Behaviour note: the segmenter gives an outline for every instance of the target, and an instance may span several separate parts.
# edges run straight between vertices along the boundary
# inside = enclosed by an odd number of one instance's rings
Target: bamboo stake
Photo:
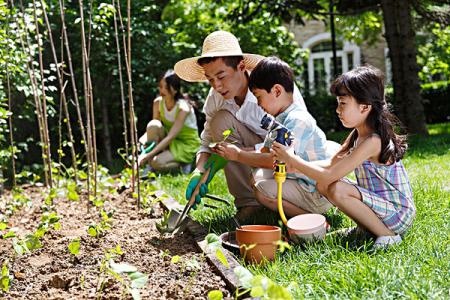
[[[64,5],[63,0],[59,0],[60,10],[60,14],[62,26],[62,34],[64,38],[64,44],[66,49],[69,68],[72,86],[72,90],[74,95],[75,107],[77,112],[78,122],[80,127],[82,138],[82,144],[84,145],[86,157],[88,156],[88,149],[85,128],[82,117],[80,107],[77,89],[73,68],[69,43],[66,26],[65,24]]]
[[[120,45],[118,35],[117,21],[116,14],[116,10],[114,10],[114,16],[113,14],[114,22],[115,38],[117,55],[119,79],[120,85],[120,93],[122,108],[123,127],[124,129],[123,134],[125,142],[126,157],[128,157],[129,153],[128,138],[128,132],[126,115],[125,102],[123,83],[122,73],[121,56]],[[115,8],[115,0],[112,0],[113,7]]]
[[[46,164],[44,142],[44,134],[43,132],[44,128],[43,123],[42,110],[37,87],[37,81],[35,77],[35,72],[34,67],[32,62],[33,52],[30,43],[27,28],[24,27],[23,30],[25,34],[26,40],[27,48],[25,47],[25,43],[22,35],[18,31],[18,36],[21,43],[22,48],[24,52],[28,54],[26,66],[33,92],[33,96],[35,103],[36,110],[37,116],[41,147],[41,152],[44,166]],[[23,7],[22,1],[20,1],[22,19],[24,17],[25,11]],[[44,172],[45,180],[46,185],[48,181],[48,176],[47,172]],[[17,24],[21,24],[20,23],[17,17]],[[13,0],[11,0],[12,5],[14,6]]]
[[[71,127],[69,111],[68,111],[66,98],[65,93],[65,85],[63,79],[63,73],[58,62],[54,41],[53,40],[51,28],[44,2],[40,0],[43,11],[44,19],[46,24],[52,52],[54,62],[56,66],[57,76],[60,88],[60,103],[61,101],[60,109],[62,108],[64,111],[67,127],[70,144],[70,147],[72,159],[72,164],[75,172],[74,177],[77,182],[77,172],[76,155],[74,147],[74,140]],[[61,53],[63,56],[63,51]],[[60,136],[61,139],[61,133]]]
[[[92,138],[90,109],[89,100],[90,102],[89,85],[87,61],[87,54],[85,36],[84,24],[83,1],[79,0],[80,15],[81,21],[81,33],[82,55],[83,79],[85,99],[86,112],[87,122],[87,138],[88,156],[87,154],[88,162],[87,183],[88,195],[88,199],[87,208],[89,213],[90,201],[90,183],[91,179],[90,177],[92,169],[93,159],[93,155],[92,151],[93,147],[92,142]]]
[[[125,51],[123,52],[127,53],[126,58],[126,63],[128,82],[129,107],[130,121],[130,130],[132,149],[132,190],[135,191],[135,180],[137,183],[137,208],[140,209],[140,187],[139,172],[137,163],[137,133],[135,119],[134,107],[132,91],[132,83],[131,60],[131,8],[131,4],[130,0],[127,0],[127,34],[128,38],[127,42],[127,46],[124,46]],[[118,0],[119,14],[119,19],[123,29],[123,24],[120,9],[120,4]]]
[[[43,167],[48,173],[48,182],[46,182],[46,186],[52,187],[52,173],[50,143],[50,138],[48,130],[47,108],[46,101],[46,96],[44,78],[43,58],[41,44],[41,37],[39,29],[39,25],[37,19],[38,19],[36,9],[37,11],[35,0],[33,0],[33,5],[34,19],[36,30],[38,49],[39,64],[41,85],[42,101],[42,110],[43,124],[44,148],[45,148],[47,164]]]
[[[11,113],[8,117],[9,134],[11,149],[11,156],[12,178],[12,183],[13,189],[16,185],[16,177],[15,154],[15,149],[13,135],[12,105],[11,96],[11,92],[9,71],[8,58],[6,61],[6,75],[7,83],[8,105],[8,109]],[[9,10],[7,17],[7,22],[6,33],[7,37],[9,33],[9,21],[12,9],[12,6]],[[9,55],[9,50],[8,52],[8,57]]]
[[[96,134],[95,118],[94,107],[94,102],[93,93],[92,82],[90,74],[90,69],[89,65],[90,59],[91,34],[92,20],[92,0],[90,0],[89,17],[88,23],[89,29],[88,42],[89,40],[89,46],[86,59],[88,80],[89,104],[91,120],[91,128],[92,134],[91,132],[92,140],[93,168],[94,190],[94,198],[96,197],[97,191],[97,168],[98,164],[97,157]]]

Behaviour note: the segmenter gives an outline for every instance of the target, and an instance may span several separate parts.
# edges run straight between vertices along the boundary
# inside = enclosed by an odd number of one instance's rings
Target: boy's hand
[[[219,155],[228,160],[234,161],[238,160],[241,149],[234,145],[229,143],[223,142],[218,144],[211,150],[215,153]]]

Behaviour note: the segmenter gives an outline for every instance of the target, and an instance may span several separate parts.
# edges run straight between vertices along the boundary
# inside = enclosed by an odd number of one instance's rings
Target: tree
[[[415,39],[414,16],[418,16],[422,19],[448,25],[450,18],[450,12],[448,1],[442,0],[427,1],[411,0],[400,0],[396,1],[386,0],[371,0],[363,1],[341,0],[332,1],[316,0],[297,1],[293,0],[271,0],[255,2],[244,0],[242,12],[247,18],[251,18],[263,11],[269,11],[274,15],[284,16],[302,22],[302,17],[323,18],[328,15],[329,4],[333,3],[336,7],[335,15],[359,15],[368,11],[382,12],[384,21],[385,35],[388,44],[393,74],[394,97],[397,104],[398,115],[410,133],[427,134],[424,111],[420,91],[418,72],[419,68],[417,62],[417,50]]]

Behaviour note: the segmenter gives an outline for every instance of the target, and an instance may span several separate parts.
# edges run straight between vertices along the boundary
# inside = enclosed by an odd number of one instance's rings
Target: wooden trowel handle
[[[210,173],[211,168],[208,168],[203,174],[200,180],[192,194],[190,199],[188,203],[191,207],[195,202],[195,197],[198,193],[199,195],[200,186],[207,181],[207,179]]]

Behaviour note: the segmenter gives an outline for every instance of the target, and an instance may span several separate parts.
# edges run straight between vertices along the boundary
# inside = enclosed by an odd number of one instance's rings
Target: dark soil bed
[[[105,204],[105,211],[115,210],[111,229],[107,231],[105,236],[100,238],[90,236],[87,232],[88,225],[93,222],[99,223],[99,209],[92,208],[87,213],[85,196],[78,202],[55,198],[56,213],[61,217],[61,230],[51,230],[41,239],[43,247],[21,256],[17,255],[12,246],[12,238],[0,239],[0,264],[9,259],[8,267],[13,278],[9,292],[2,295],[0,290],[0,298],[13,299],[19,298],[28,299],[127,299],[132,297],[115,278],[109,275],[103,276],[105,284],[102,290],[98,292],[100,265],[106,251],[119,245],[124,253],[115,257],[115,263],[124,262],[137,267],[138,271],[149,275],[148,283],[141,290],[141,299],[206,299],[210,290],[221,290],[226,297],[230,296],[222,279],[214,273],[203,254],[196,247],[190,234],[183,234],[161,238],[154,225],[162,217],[162,210],[156,204],[154,211],[149,215],[136,211],[136,200],[131,198],[128,190],[117,196],[109,196]],[[17,236],[22,237],[35,231],[41,219],[42,213],[41,206],[47,193],[42,187],[26,187],[23,194],[32,199],[32,206],[19,208],[9,219],[8,227],[16,232]],[[68,244],[76,237],[81,238],[80,253],[75,257],[68,251]],[[4,210],[5,204],[13,198],[11,192],[5,192],[0,199],[0,211]],[[178,263],[171,261],[174,256],[180,256]],[[7,230],[0,233],[6,234]]]

